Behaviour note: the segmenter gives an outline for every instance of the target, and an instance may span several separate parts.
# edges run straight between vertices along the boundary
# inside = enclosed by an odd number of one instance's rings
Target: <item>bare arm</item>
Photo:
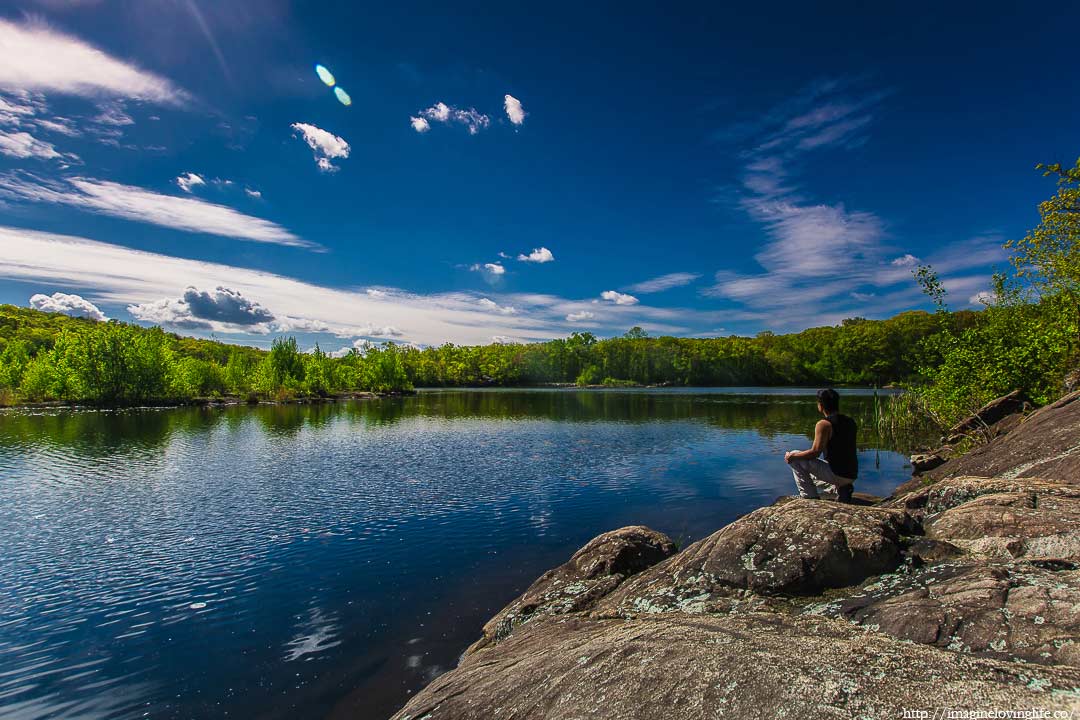
[[[816,423],[813,444],[810,449],[801,451],[790,451],[785,454],[785,462],[790,463],[792,459],[805,458],[817,458],[825,449],[831,436],[832,427],[828,420],[822,419]]]

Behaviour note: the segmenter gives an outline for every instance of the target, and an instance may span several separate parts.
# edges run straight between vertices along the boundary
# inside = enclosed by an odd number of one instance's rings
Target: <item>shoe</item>
[[[853,500],[853,485],[845,485],[836,487],[837,497],[837,501],[846,504],[852,504]]]

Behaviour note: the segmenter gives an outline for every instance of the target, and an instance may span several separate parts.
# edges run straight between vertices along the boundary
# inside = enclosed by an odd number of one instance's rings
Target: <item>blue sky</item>
[[[1054,190],[1033,163],[1073,160],[1080,151],[1080,98],[1065,80],[1074,61],[1062,33],[1080,24],[1080,8],[1026,9],[1021,4],[867,8],[864,4],[633,5],[401,4],[169,1],[9,0],[0,9],[0,301],[125,320],[261,346],[282,332],[335,351],[369,339],[427,344],[538,340],[585,330],[607,337],[639,324],[653,334],[696,336],[792,330],[927,306],[909,274],[914,263],[932,262],[945,279],[953,308],[973,306],[1004,258],[1000,245],[1037,223],[1036,204]],[[346,107],[314,71],[321,62],[353,101]]]

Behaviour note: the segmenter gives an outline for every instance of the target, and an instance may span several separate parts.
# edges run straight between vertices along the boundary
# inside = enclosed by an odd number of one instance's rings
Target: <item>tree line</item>
[[[541,343],[468,346],[449,344],[424,349],[387,343],[333,357],[318,348],[302,353],[294,337],[277,338],[269,351],[178,335],[113,320],[101,322],[8,305],[0,306],[0,392],[6,402],[61,400],[113,405],[230,396],[254,399],[282,399],[304,396],[328,396],[359,391],[391,392],[420,387],[660,384],[705,386],[827,384],[881,385],[912,380],[916,375],[923,343],[941,330],[941,320],[928,312],[907,312],[885,321],[851,319],[836,327],[821,327],[783,336],[765,332],[751,338],[735,336],[709,339],[650,337],[637,327],[620,337],[599,339],[589,332]],[[957,332],[974,321],[974,312],[951,313],[947,324]]]

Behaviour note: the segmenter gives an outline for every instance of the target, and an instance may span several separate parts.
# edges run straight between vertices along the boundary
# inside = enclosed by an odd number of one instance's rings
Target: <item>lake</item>
[[[0,415],[0,712],[3,718],[386,718],[429,680],[452,667],[486,620],[532,581],[600,532],[630,524],[646,524],[685,544],[794,489],[782,453],[807,446],[817,409],[811,389],[679,389],[649,390],[524,390],[424,391],[415,396],[331,404],[103,411],[8,411]],[[873,434],[871,392],[842,391],[844,410],[861,422],[859,490],[884,495],[909,476],[906,459]]]

